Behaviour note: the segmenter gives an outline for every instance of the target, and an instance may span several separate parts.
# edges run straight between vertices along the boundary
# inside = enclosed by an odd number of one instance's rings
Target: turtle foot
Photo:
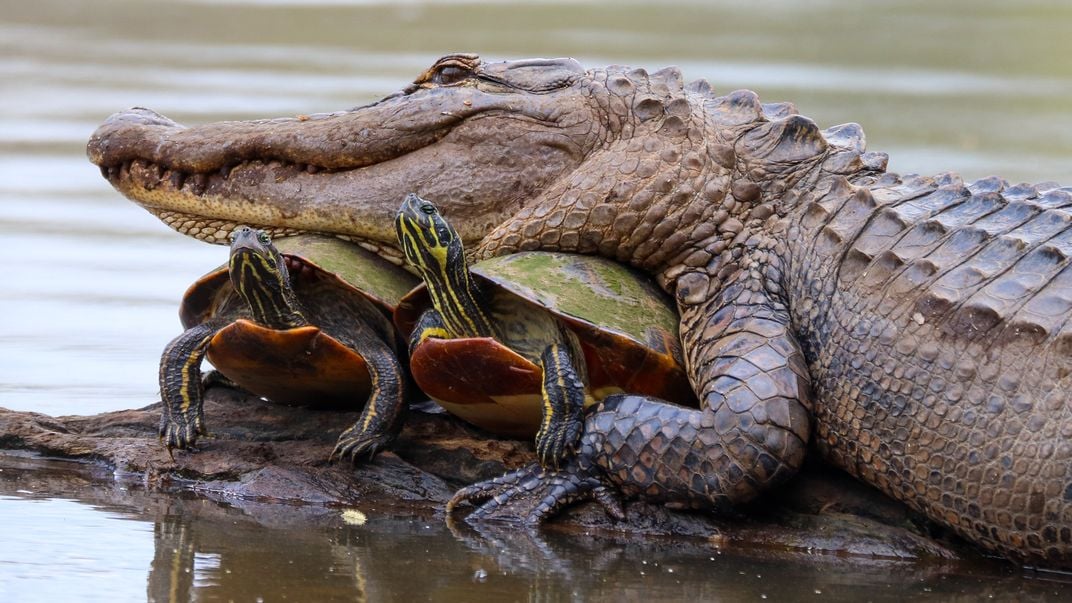
[[[625,519],[624,510],[615,490],[596,476],[586,474],[574,464],[563,470],[545,470],[537,463],[499,477],[472,485],[458,491],[447,504],[446,511],[450,515],[459,504],[466,503],[479,506],[466,518],[466,522],[497,521],[523,524],[533,526],[539,524],[567,505],[588,500],[595,500],[601,504],[608,515],[617,520]]]
[[[250,393],[218,370],[212,370],[205,373],[202,377],[202,386],[205,391],[213,387],[224,387],[234,389],[246,393]]]
[[[190,449],[200,436],[208,436],[204,424],[203,415],[197,413],[189,416],[185,415],[174,417],[166,415],[162,417],[158,431],[161,441],[167,448],[170,454],[173,449]]]
[[[353,464],[363,457],[370,460],[380,451],[386,448],[394,439],[393,434],[383,433],[365,433],[350,429],[341,435],[334,449],[329,457],[329,461],[342,460],[349,456]]]
[[[577,411],[576,416],[571,417],[567,420],[543,425],[537,435],[535,443],[537,456],[541,465],[545,468],[558,470],[574,453],[576,444],[580,438],[584,425],[581,413]]]

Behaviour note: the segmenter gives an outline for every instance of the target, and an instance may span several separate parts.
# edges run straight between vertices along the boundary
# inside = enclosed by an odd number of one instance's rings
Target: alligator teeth
[[[129,175],[131,180],[135,183],[144,188],[148,188],[149,181],[146,164],[140,160],[135,160],[131,162],[129,169]]]
[[[186,174],[180,171],[172,171],[170,174],[169,179],[173,188],[177,190],[181,189],[186,179]]]
[[[195,173],[188,181],[190,184],[190,191],[197,195],[202,195],[207,188],[208,180],[208,175],[203,173]]]
[[[159,183],[160,169],[157,165],[141,160],[134,160],[128,168],[130,179],[139,186],[148,190],[152,190]]]
[[[305,167],[305,171],[310,174],[314,174],[319,173],[320,169],[319,167],[312,164],[310,164]]]

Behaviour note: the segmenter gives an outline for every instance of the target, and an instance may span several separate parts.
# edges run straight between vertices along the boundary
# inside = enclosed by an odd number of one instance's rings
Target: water
[[[102,487],[92,472],[59,461],[44,465],[6,456],[0,478],[0,531],[5,540],[0,552],[0,600],[25,602],[68,600],[93,601],[391,601],[610,601],[671,600],[726,601],[782,600],[846,601],[951,600],[976,601],[992,597],[1027,601],[1066,597],[1072,593],[1072,585],[1055,576],[1023,574],[996,564],[911,564],[759,551],[734,552],[700,541],[623,541],[584,535],[539,537],[509,532],[452,531],[439,519],[404,516],[373,508],[344,510],[237,502],[219,503],[177,494],[145,492],[139,484],[124,482]]]
[[[178,333],[177,300],[194,278],[223,261],[226,251],[180,237],[113,191],[84,157],[84,141],[107,114],[134,105],[148,106],[184,123],[311,113],[359,105],[398,89],[445,52],[474,51],[488,57],[574,56],[586,64],[681,65],[687,78],[707,77],[718,91],[752,87],[767,101],[790,100],[824,127],[853,120],[864,125],[871,149],[890,152],[892,171],[932,173],[952,169],[971,179],[997,173],[1013,181],[1072,180],[1072,6],[1059,0],[926,2],[922,0],[791,2],[613,2],[365,2],[260,0],[217,2],[6,0],[0,4],[0,247],[6,270],[0,292],[0,406],[58,415],[143,406],[157,399],[156,364],[165,342]],[[798,587],[856,598],[925,594],[913,579],[876,582],[860,567],[836,574],[842,588],[827,583],[811,588],[815,574],[832,572],[831,566],[770,566],[767,580],[713,571],[706,552],[676,556],[661,545],[580,545],[569,539],[549,545],[555,554],[509,541],[492,563],[431,521],[427,529],[409,519],[376,518],[366,528],[262,526],[260,514],[242,511],[233,525],[190,511],[209,502],[180,500],[171,515],[145,510],[168,505],[174,497],[126,491],[117,507],[94,503],[98,486],[71,494],[72,485],[58,479],[44,495],[4,491],[0,503],[0,600],[23,600],[77,584],[81,598],[165,599],[142,585],[162,546],[156,534],[170,521],[197,535],[220,533],[216,543],[194,546],[192,590],[201,598],[250,600],[270,578],[264,597],[312,599],[323,587],[342,598],[412,589],[417,598],[441,598],[473,589],[502,598],[609,599],[608,592],[729,599],[756,598],[773,574]],[[275,546],[304,559],[301,572],[246,561],[243,583],[224,571],[230,558],[265,559]],[[971,577],[980,587],[956,592],[1047,593],[1037,579]],[[677,571],[640,574],[643,558],[675,558]],[[596,581],[573,594],[571,581],[584,579]],[[489,573],[483,581],[472,579],[480,568]],[[328,580],[338,570],[347,580]]]

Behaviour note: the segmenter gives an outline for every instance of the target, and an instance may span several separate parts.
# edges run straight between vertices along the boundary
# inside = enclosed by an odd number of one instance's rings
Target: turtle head
[[[478,337],[495,336],[497,330],[485,313],[485,300],[471,277],[465,260],[462,238],[440,213],[436,205],[410,192],[396,215],[395,226],[399,244],[408,262],[413,265],[424,279],[434,306],[441,316],[445,327],[452,337]]]
[[[405,199],[396,216],[395,225],[399,243],[408,262],[416,268],[425,280],[431,284],[457,282],[460,273],[467,273],[462,240],[459,234],[447,221],[432,202],[423,199],[414,193],[410,193]]]
[[[233,286],[245,300],[256,321],[272,328],[292,328],[307,324],[292,286],[286,260],[273,244],[267,232],[247,227],[238,227],[231,235],[229,274]]]

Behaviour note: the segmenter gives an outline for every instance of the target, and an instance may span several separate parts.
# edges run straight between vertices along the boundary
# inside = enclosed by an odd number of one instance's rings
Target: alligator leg
[[[163,412],[159,429],[160,436],[170,452],[173,448],[185,449],[193,445],[199,435],[205,435],[203,412],[204,387],[201,376],[201,364],[211,339],[227,322],[223,320],[211,320],[193,327],[174,339],[166,346],[161,358],[159,377],[160,389],[163,402]]]
[[[365,360],[370,374],[371,388],[369,398],[357,422],[341,434],[330,458],[343,458],[349,455],[353,461],[365,454],[370,458],[393,441],[401,430],[406,407],[405,398],[405,387],[406,377],[393,349],[376,334],[370,326],[356,321],[348,332],[339,332],[335,328],[332,335],[359,353]]]
[[[788,313],[777,284],[778,271],[767,255],[762,266],[746,256],[739,260],[739,271],[719,287],[712,287],[715,279],[696,273],[678,282],[684,347],[702,409],[687,409],[642,396],[612,395],[587,413],[578,452],[561,472],[538,472],[535,467],[460,491],[448,505],[452,509],[461,502],[489,501],[473,513],[477,518],[522,519],[529,522],[548,513],[542,509],[587,497],[602,497],[601,485],[611,484],[624,494],[701,508],[710,508],[746,501],[766,488],[792,476],[802,464],[809,435],[810,384],[803,355],[790,330]],[[518,512],[515,498],[531,501]],[[511,507],[507,513],[498,513],[497,508]]]

